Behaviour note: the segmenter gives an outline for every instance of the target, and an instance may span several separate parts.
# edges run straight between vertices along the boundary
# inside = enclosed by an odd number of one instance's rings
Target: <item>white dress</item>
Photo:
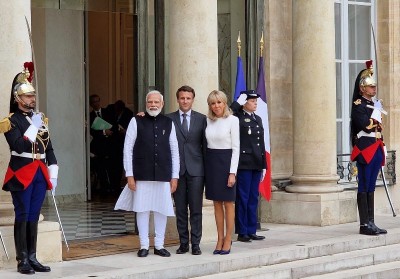
[[[127,184],[121,193],[119,198],[115,206],[114,210],[122,210],[138,212],[155,211],[167,216],[175,216],[174,211],[169,182],[151,181],[136,181],[136,191],[129,190]],[[133,168],[132,164],[133,150],[137,135],[137,128],[136,119],[132,118],[127,130],[124,146],[124,165],[126,176],[133,176]],[[172,178],[179,178],[179,155],[178,144],[174,125],[172,123],[172,127],[169,141],[171,149],[172,165]]]

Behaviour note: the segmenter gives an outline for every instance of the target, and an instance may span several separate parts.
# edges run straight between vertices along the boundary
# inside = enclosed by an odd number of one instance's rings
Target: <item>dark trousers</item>
[[[198,177],[190,176],[186,171],[185,174],[180,176],[176,192],[173,195],[175,203],[177,228],[181,244],[189,244],[188,214],[188,207],[190,212],[191,244],[200,244],[202,233],[202,209],[203,201],[204,181],[204,177]]]
[[[47,183],[40,168],[39,167],[31,184],[23,191],[11,191],[15,214],[15,221],[22,222],[22,221],[35,222],[39,220],[40,211],[45,197],[47,187]]]
[[[358,175],[358,193],[365,192],[373,192],[375,191],[376,181],[380,170],[382,165],[383,155],[384,157],[383,152],[381,148],[378,148],[369,164],[363,164],[357,163]]]
[[[235,209],[235,229],[237,234],[255,234],[257,227],[257,213],[259,190],[259,185],[261,177],[261,171],[257,170],[243,170],[239,169],[237,172],[237,187]]]

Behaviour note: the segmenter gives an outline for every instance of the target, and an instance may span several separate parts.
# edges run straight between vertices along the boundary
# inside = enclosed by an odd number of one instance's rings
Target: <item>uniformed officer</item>
[[[36,272],[49,272],[50,268],[39,263],[36,257],[36,249],[38,229],[38,222],[41,208],[46,194],[46,190],[55,189],[57,183],[58,169],[57,162],[49,136],[48,127],[48,119],[41,113],[35,113],[36,99],[35,89],[30,82],[32,75],[28,68],[33,72],[33,65],[27,62],[23,71],[15,76],[12,84],[10,104],[10,114],[0,122],[0,131],[3,132],[10,148],[11,156],[3,186],[3,190],[11,192],[15,212],[14,235],[18,273],[27,274],[32,274]]]
[[[236,213],[235,218],[236,233],[238,234],[238,241],[249,242],[252,240],[261,240],[266,237],[256,235],[257,223],[257,213],[259,190],[258,192],[259,184],[265,174],[267,166],[266,167],[263,123],[261,118],[255,114],[257,107],[257,101],[260,96],[253,90],[242,91],[238,99],[232,103],[231,108],[236,116],[239,118],[240,132],[240,154],[237,175],[237,188],[235,208]]]
[[[351,115],[351,133],[353,149],[351,156],[351,160],[357,162],[358,176],[358,189],[357,200],[360,222],[360,234],[371,235],[384,234],[388,231],[378,228],[374,223],[374,194],[377,177],[381,167],[385,165],[385,148],[382,136],[382,120],[381,116],[382,106],[381,101],[375,98],[376,92],[376,83],[372,76],[373,72],[372,61],[370,60],[365,63],[367,67],[358,74],[355,84],[353,96],[353,101]]]

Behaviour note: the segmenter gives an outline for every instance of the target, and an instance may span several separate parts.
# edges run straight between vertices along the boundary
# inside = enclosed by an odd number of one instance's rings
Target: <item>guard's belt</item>
[[[46,154],[34,153],[30,153],[26,152],[18,153],[14,151],[11,151],[11,155],[15,156],[22,157],[30,159],[35,159],[39,160],[40,159],[44,159],[46,158]]]
[[[379,134],[379,131],[377,136],[375,132],[367,133],[365,131],[361,131],[357,134],[357,138],[366,137],[380,138],[382,137],[380,132]]]

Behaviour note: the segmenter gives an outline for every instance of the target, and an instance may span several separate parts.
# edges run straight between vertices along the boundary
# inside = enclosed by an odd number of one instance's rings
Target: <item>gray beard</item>
[[[161,109],[157,109],[156,111],[148,109],[147,107],[146,110],[146,111],[150,116],[155,117],[159,115],[161,111]]]

